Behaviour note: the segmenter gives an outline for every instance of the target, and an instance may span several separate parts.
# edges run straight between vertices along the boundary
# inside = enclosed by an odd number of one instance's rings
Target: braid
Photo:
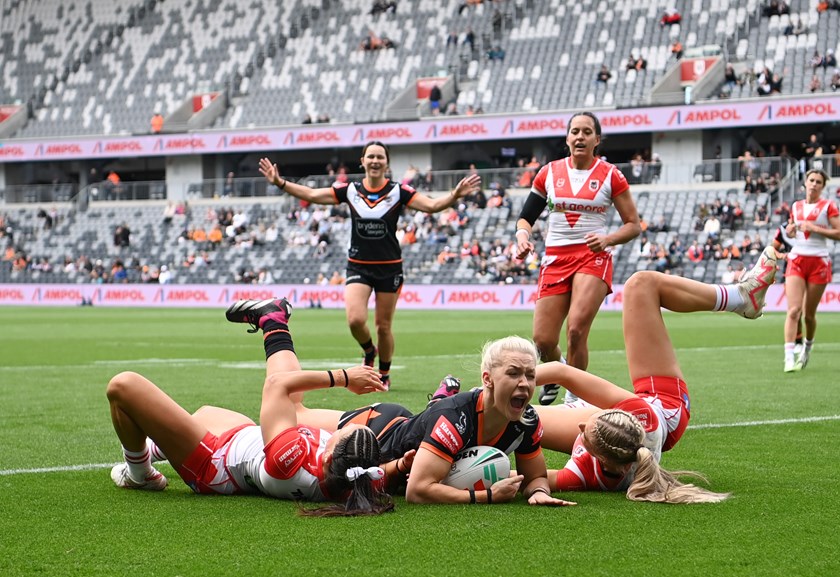
[[[638,420],[626,411],[615,409],[605,411],[596,419],[594,428],[595,440],[598,446],[606,455],[612,457],[618,464],[625,464],[635,462],[637,458],[637,452],[642,447],[645,436],[644,428]]]
[[[372,515],[393,510],[394,506],[389,495],[367,475],[363,475],[351,482],[346,476],[348,469],[355,467],[369,468],[378,466],[381,460],[381,451],[379,442],[372,430],[366,427],[360,427],[339,441],[333,451],[332,458],[324,481],[329,494],[334,496],[347,495],[347,501],[342,505],[335,505],[314,509],[301,508],[300,513],[307,516],[343,516]]]

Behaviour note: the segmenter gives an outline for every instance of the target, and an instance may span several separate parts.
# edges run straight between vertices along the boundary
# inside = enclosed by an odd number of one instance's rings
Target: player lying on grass
[[[529,403],[534,392],[537,352],[532,342],[518,337],[509,337],[486,344],[482,353],[481,390],[456,395],[447,389],[449,382],[442,383],[438,397],[444,397],[416,416],[400,405],[385,402],[346,412],[323,409],[309,409],[298,403],[297,421],[327,431],[342,431],[347,428],[362,425],[373,430],[379,440],[384,461],[396,460],[400,473],[411,471],[406,484],[406,500],[417,503],[497,503],[511,501],[520,489],[531,505],[559,506],[573,504],[551,496],[545,463],[540,444],[542,429],[539,418]],[[486,491],[478,492],[454,488],[441,483],[450,471],[455,455],[464,449],[480,445],[492,445],[508,454],[514,453],[519,474],[497,481]],[[246,322],[263,329],[267,351],[271,331],[265,323],[266,313],[276,307],[274,300],[260,301],[239,301],[228,309],[227,318],[233,322]]]
[[[291,395],[309,390],[339,386],[358,394],[386,390],[374,368],[362,366],[330,371],[302,371],[296,356],[288,326],[291,309],[285,301],[278,301],[259,321],[266,335],[267,375],[263,390],[259,427],[245,415],[217,407],[203,407],[191,415],[151,381],[136,373],[125,371],[112,378],[107,388],[113,425],[123,447],[125,463],[114,466],[110,474],[116,486],[133,489],[160,491],[167,487],[167,479],[151,465],[153,453],[159,459],[167,459],[190,488],[198,494],[262,494],[274,498],[313,501],[334,500],[342,504],[312,509],[302,509],[302,513],[321,516],[376,514],[394,509],[390,497],[383,491],[384,475],[379,443],[371,429],[353,424],[333,433],[299,424]],[[388,466],[395,475],[397,462]]]
[[[685,432],[690,416],[689,394],[661,312],[662,308],[681,313],[729,310],[752,320],[761,316],[767,288],[774,283],[778,255],[773,247],[766,247],[754,267],[736,285],[711,285],[680,277],[649,271],[635,272],[624,286],[623,331],[628,367],[634,390],[630,392],[601,378],[557,362],[540,365],[537,370],[537,383],[558,383],[588,403],[608,409],[596,411],[572,430],[567,407],[536,407],[544,426],[543,447],[572,454],[563,470],[548,472],[552,490],[583,490],[626,491],[630,500],[677,503],[718,502],[729,495],[709,491],[691,484],[683,484],[675,477],[682,475],[703,476],[688,472],[668,472],[659,466],[661,453],[672,448]]]

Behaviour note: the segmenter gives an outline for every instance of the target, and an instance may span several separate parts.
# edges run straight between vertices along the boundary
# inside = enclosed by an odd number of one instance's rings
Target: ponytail
[[[377,515],[381,513],[394,510],[393,500],[383,489],[384,472],[379,466],[381,455],[379,443],[374,434],[369,428],[363,427],[355,430],[339,442],[333,451],[331,461],[324,481],[328,495],[346,495],[345,504],[335,504],[311,509],[300,506],[299,515],[321,517]]]
[[[662,468],[650,449],[644,446],[645,432],[640,422],[631,414],[622,410],[614,409],[605,411],[598,415],[593,430],[593,442],[598,453],[614,463],[622,465],[635,463],[635,474],[626,494],[629,500],[680,504],[695,503],[713,503],[725,500],[731,494],[713,492],[693,484],[681,482],[677,477],[686,476],[708,482],[702,474],[690,471],[678,471],[670,472]]]

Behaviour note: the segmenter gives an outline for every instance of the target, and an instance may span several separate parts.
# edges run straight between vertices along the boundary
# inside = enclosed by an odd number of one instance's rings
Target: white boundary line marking
[[[807,423],[840,420],[840,415],[827,415],[823,416],[759,421],[748,421],[742,422],[714,424],[716,423],[692,425],[687,428],[692,430],[759,426],[789,424]],[[0,470],[0,476],[8,476],[12,475],[80,471],[86,471],[110,468],[119,463],[91,463],[91,464],[23,469],[18,469]]]

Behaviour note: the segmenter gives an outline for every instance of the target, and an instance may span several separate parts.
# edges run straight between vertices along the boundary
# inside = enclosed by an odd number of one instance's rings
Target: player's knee
[[[559,337],[553,337],[534,334],[534,343],[540,355],[541,360],[545,361],[550,358],[551,353],[557,348],[559,341]]]
[[[654,271],[635,271],[630,277],[624,285],[624,293],[625,297],[630,296],[636,292],[640,292],[644,293],[652,288],[658,279],[658,273]]]
[[[124,371],[111,378],[106,388],[106,395],[109,400],[115,400],[123,397],[126,391],[130,388],[132,383],[139,375],[136,373],[129,371]]]
[[[367,316],[348,315],[348,324],[352,332],[353,331],[364,328],[366,324],[367,320]]]

